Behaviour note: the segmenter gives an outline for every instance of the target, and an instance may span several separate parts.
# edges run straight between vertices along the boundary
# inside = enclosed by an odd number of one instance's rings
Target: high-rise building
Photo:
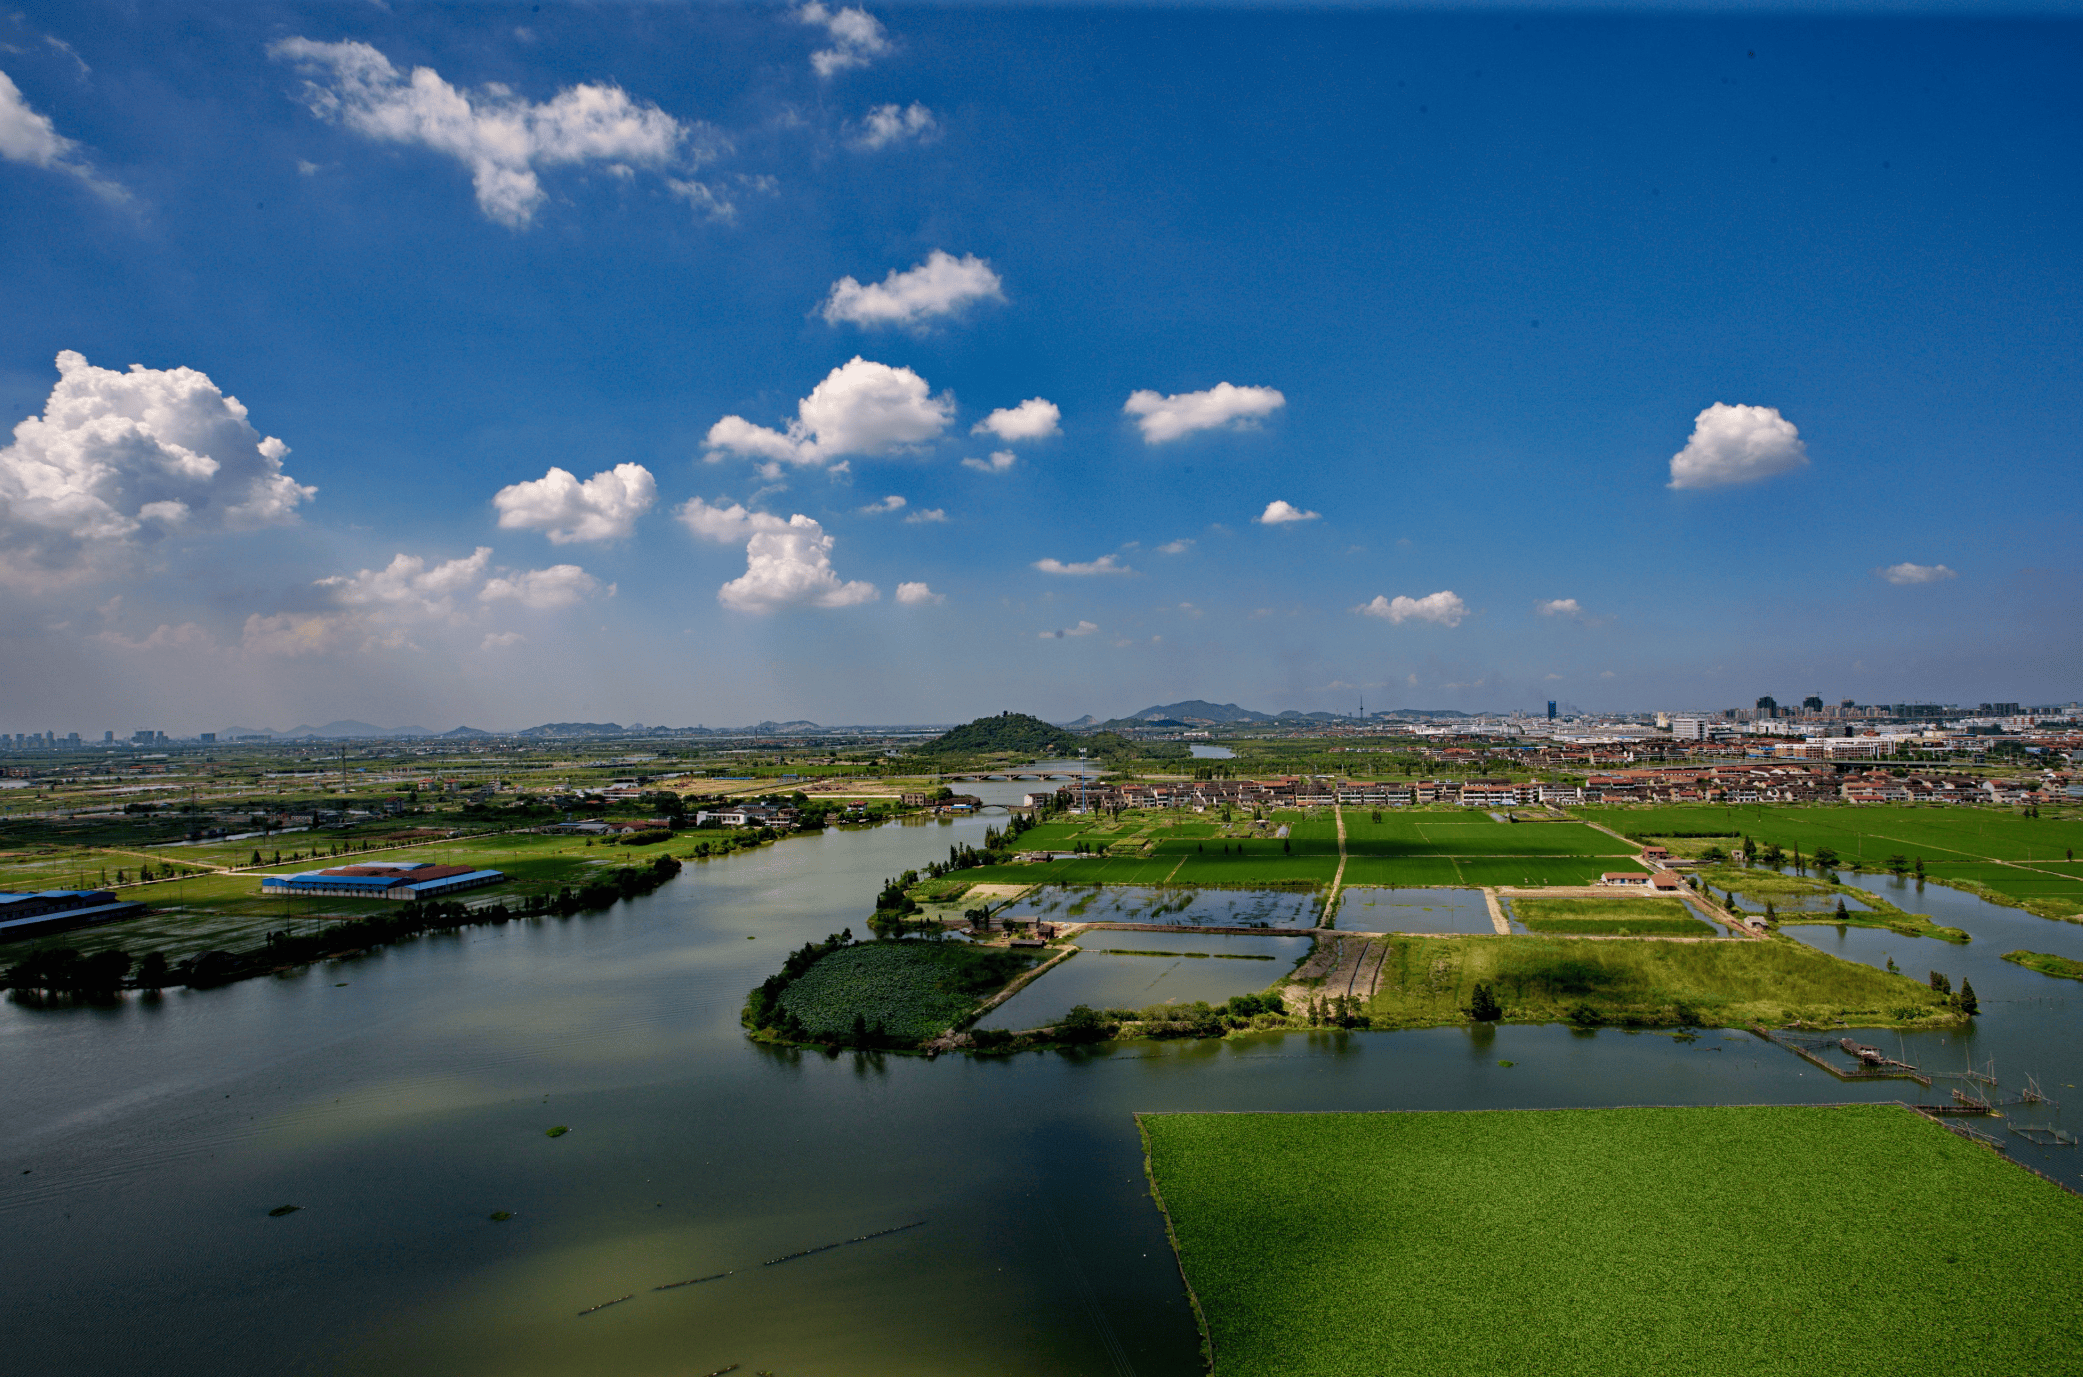
[[[1819,713],[1824,709],[1824,702],[1820,695],[1811,695],[1803,699],[1802,705],[1803,711]]]
[[[1708,720],[1694,716],[1679,716],[1670,719],[1670,728],[1674,739],[1697,741],[1707,739]]]
[[[1556,720],[1557,716],[1557,705],[1555,700],[1548,700],[1547,705],[1546,714],[1547,720],[1551,722]]]
[[[105,730],[103,739],[105,743],[113,743],[115,739],[114,730]]]
[[[1757,715],[1762,718],[1775,718],[1778,714],[1778,706],[1775,699],[1770,694],[1756,698],[1755,707]]]

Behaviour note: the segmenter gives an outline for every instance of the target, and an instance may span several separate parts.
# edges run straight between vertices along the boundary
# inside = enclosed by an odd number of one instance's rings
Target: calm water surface
[[[0,1004],[0,1224],[11,1244],[3,1370],[30,1374],[113,1365],[169,1373],[690,1374],[738,1363],[778,1374],[1198,1374],[1192,1318],[1142,1178],[1135,1110],[1464,1108],[1899,1098],[1914,1085],[1843,1085],[1745,1035],[1576,1034],[1558,1027],[1281,1036],[983,1060],[780,1053],[746,1043],[736,1022],[744,996],[792,946],[860,921],[881,880],[983,830],[981,819],[836,832],[689,868],[659,892],[595,916],[508,923],[269,980],[82,1010]],[[1972,1034],[1915,1037],[1910,1060],[1987,1059],[2058,1085],[2082,1080],[2074,986],[1992,960],[2011,945],[2077,954],[2076,929],[1994,909],[2029,939],[1948,914],[1978,938],[1968,949],[1848,929],[1976,984],[1986,1013]],[[922,1219],[925,1227],[767,1267],[764,1260]],[[2019,1155],[2075,1179],[2077,1153],[2019,1147]],[[723,1272],[722,1279],[662,1292],[649,1287]],[[1834,928],[1794,930],[1826,945]]]

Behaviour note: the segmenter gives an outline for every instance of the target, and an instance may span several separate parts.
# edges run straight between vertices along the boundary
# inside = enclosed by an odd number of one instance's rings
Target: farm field
[[[1511,914],[1534,933],[1562,935],[1579,934],[1654,935],[1707,937],[1720,935],[1720,929],[1699,919],[1682,900],[1657,897],[1627,897],[1611,899],[1589,898],[1538,899],[1514,898],[1508,901]]]
[[[1424,1027],[1465,1022],[1475,982],[1489,984],[1504,1008],[1504,1021],[1515,1023],[1590,1022],[1671,1027],[1687,1016],[1706,1026],[1845,1019],[1853,1026],[1874,1027],[1953,1018],[1929,987],[1904,976],[1837,959],[1792,940],[1628,941],[1532,934],[1527,936],[1393,937],[1369,1011],[1375,1027]]]
[[[933,1036],[966,1015],[981,999],[1035,963],[1030,953],[1002,948],[978,948],[959,943],[912,940],[863,943],[833,951],[789,984],[780,995],[781,1005],[795,1015],[813,1037],[846,1038],[858,1015],[870,1029],[878,1027],[892,1040],[913,1041]]]
[[[1139,1114],[1148,1168],[1212,1349],[1213,1377],[1450,1377],[1506,1372],[1585,1377],[1711,1372],[1726,1377],[1878,1377],[1923,1369],[1941,1351],[1952,1371],[1993,1374],[2083,1370],[2083,1331],[2073,1323],[2072,1277],[2083,1264],[2083,1201],[1898,1105],[1310,1114]]]
[[[1878,872],[1893,854],[1924,861],[1931,878],[1973,882],[2019,901],[2045,916],[2067,916],[2083,910],[2083,862],[2070,862],[2070,852],[2083,849],[2083,819],[2031,818],[2004,809],[1950,806],[1797,807],[1705,804],[1658,807],[1583,807],[1571,812],[1638,839],[1716,832],[1746,834],[1760,843],[1800,848],[1805,857],[1826,846],[1838,852],[1843,866]]]

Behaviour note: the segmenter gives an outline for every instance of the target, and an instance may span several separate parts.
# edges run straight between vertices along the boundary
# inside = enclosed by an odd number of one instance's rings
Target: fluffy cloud
[[[1716,403],[1699,413],[1689,442],[1670,462],[1671,489],[1707,488],[1754,482],[1808,466],[1809,462],[1797,429],[1774,408]]]
[[[1002,281],[986,262],[972,254],[957,258],[937,248],[922,263],[901,273],[893,269],[880,284],[863,285],[850,275],[834,283],[818,313],[831,324],[846,322],[869,329],[889,325],[914,327],[931,318],[956,315],[975,300],[1002,299]]]
[[[889,495],[877,502],[872,502],[858,509],[861,514],[872,515],[894,512],[906,507],[907,501],[904,497],[897,495]]]
[[[929,508],[913,512],[905,517],[905,524],[922,524],[945,523],[948,519],[945,509]]]
[[[1905,562],[1875,570],[1877,576],[1894,585],[1901,586],[1917,585],[1945,581],[1957,577],[1956,572],[1944,565],[1921,565],[1910,562]]]
[[[871,107],[851,141],[853,147],[865,151],[872,151],[903,142],[929,142],[938,131],[937,121],[929,109],[921,103],[915,101],[906,108],[892,103]]]
[[[718,602],[735,610],[762,613],[793,607],[841,608],[875,600],[880,594],[873,584],[861,581],[841,582],[828,558],[835,542],[814,519],[796,513],[783,530],[761,530],[750,537],[747,548],[747,572],[718,589]]]
[[[848,454],[882,454],[939,438],[951,420],[956,406],[949,396],[933,397],[926,381],[910,369],[893,367],[856,357],[832,371],[798,406],[798,414],[784,432],[754,424],[736,415],[726,416],[712,426],[705,440],[712,461],[726,454],[798,465],[823,465]]]
[[[316,580],[330,604],[326,609],[248,616],[241,645],[248,654],[266,657],[293,657],[347,650],[419,649],[412,637],[429,629],[463,629],[481,621],[487,603],[513,602],[533,611],[564,609],[596,595],[614,596],[615,585],[603,585],[577,565],[559,565],[539,570],[492,570],[490,547],[477,547],[471,555],[432,564],[421,556],[398,553],[387,566]],[[507,646],[523,639],[516,633],[486,632],[479,647]]]
[[[1092,561],[1067,563],[1053,558],[1045,558],[1034,563],[1033,567],[1048,574],[1082,576],[1099,575],[1132,574],[1133,568],[1117,563],[1117,556],[1109,554]]]
[[[964,458],[961,462],[963,466],[987,473],[1004,473],[1016,464],[1016,456],[1011,450],[993,452],[988,459]]]
[[[1045,639],[1058,639],[1087,636],[1099,631],[1098,625],[1086,620],[1081,620],[1074,627],[1039,632],[1039,637]]]
[[[721,543],[742,543],[758,532],[786,530],[788,523],[780,517],[765,512],[752,512],[737,503],[727,506],[712,505],[695,496],[676,510],[674,514],[695,536]]]
[[[636,521],[656,500],[656,485],[652,474],[641,464],[624,463],[582,482],[561,467],[552,467],[542,479],[525,481],[502,488],[493,498],[501,528],[544,530],[553,544],[620,539],[630,534]]]
[[[720,587],[717,601],[732,609],[762,614],[790,607],[838,608],[873,601],[881,595],[873,584],[861,581],[841,582],[831,565],[830,554],[835,542],[813,518],[797,513],[785,521],[770,513],[749,511],[741,505],[718,506],[695,496],[674,513],[697,536],[720,543],[744,542],[747,547],[747,572]]]
[[[447,561],[430,568],[423,557],[400,553],[382,570],[363,569],[354,575],[341,575],[318,580],[316,586],[332,590],[335,603],[348,608],[386,608],[411,610],[428,617],[448,616],[454,612],[456,595],[474,587],[485,574],[492,552],[491,547],[477,547],[471,556]]]
[[[1542,601],[1536,605],[1539,615],[1572,619],[1581,619],[1583,611],[1578,601],[1572,598]]]
[[[1124,413],[1134,417],[1146,443],[1153,445],[1177,439],[1197,431],[1222,428],[1249,429],[1261,419],[1284,406],[1285,398],[1278,390],[1264,387],[1237,387],[1224,382],[1209,390],[1165,396],[1151,390],[1134,391],[1124,405]]]
[[[547,102],[533,103],[494,83],[474,94],[458,90],[430,68],[418,67],[406,76],[372,45],[353,41],[329,43],[297,37],[276,42],[268,51],[273,58],[295,61],[307,76],[302,99],[315,115],[377,141],[422,146],[456,159],[470,169],[479,206],[487,217],[513,228],[525,228],[546,197],[537,173],[547,167],[593,163],[610,169],[692,167],[710,152],[712,136],[701,126],[683,124],[654,105],[636,103],[618,86],[581,83],[563,90]]]
[[[1027,400],[1012,408],[998,408],[972,428],[972,434],[990,433],[1007,443],[1045,438],[1060,434],[1060,410],[1053,402],[1038,397]]]
[[[298,506],[317,492],[281,472],[289,447],[276,437],[263,437],[248,422],[247,408],[194,369],[153,370],[134,364],[127,373],[94,367],[75,351],[57,355],[58,379],[41,413],[16,425],[12,444],[0,450],[0,581],[34,588],[90,576],[164,534],[244,530],[292,523]]]
[[[1453,592],[1444,590],[1419,598],[1400,595],[1392,599],[1378,594],[1371,602],[1351,609],[1358,614],[1381,618],[1395,624],[1411,620],[1430,622],[1449,627],[1457,627],[1467,614],[1468,609],[1462,599]]]
[[[867,66],[876,57],[888,51],[890,46],[884,25],[859,7],[829,8],[818,0],[809,0],[793,13],[800,22],[824,29],[833,46],[811,54],[811,65],[820,77],[828,78],[839,71]]]
[[[911,606],[937,605],[945,602],[945,595],[934,592],[926,582],[902,582],[897,585],[895,597],[899,604]]]
[[[1261,524],[1274,525],[1305,522],[1319,519],[1320,513],[1300,509],[1284,500],[1274,500],[1268,504],[1263,513],[1253,520]]]
[[[1185,553],[1193,547],[1195,541],[1189,538],[1180,538],[1155,547],[1158,554],[1177,555]]]
[[[562,564],[543,569],[522,572],[489,580],[478,595],[482,602],[510,600],[532,610],[554,610],[573,606],[601,591],[602,586],[598,580],[576,565]],[[606,593],[613,597],[617,586],[606,585]]]
[[[100,177],[89,164],[77,156],[77,143],[57,133],[51,118],[34,110],[6,72],[0,72],[0,158],[74,176],[106,199],[123,200],[128,194],[119,186]]]

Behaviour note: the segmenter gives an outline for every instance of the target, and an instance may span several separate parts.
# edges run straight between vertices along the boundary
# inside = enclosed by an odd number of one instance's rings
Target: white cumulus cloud
[[[1577,619],[1582,617],[1583,611],[1577,599],[1571,598],[1541,601],[1537,605],[1537,611],[1544,616]]]
[[[1157,553],[1169,555],[1177,555],[1185,553],[1193,547],[1195,540],[1188,538],[1181,538],[1156,546]]]
[[[886,31],[879,20],[858,7],[831,8],[817,0],[810,0],[792,12],[800,22],[823,29],[831,43],[831,47],[813,52],[810,59],[812,67],[820,77],[828,78],[840,71],[867,66],[891,47]]]
[[[1468,610],[1463,600],[1453,592],[1442,590],[1418,599],[1400,595],[1392,599],[1378,595],[1370,602],[1351,609],[1356,613],[1381,618],[1395,624],[1411,620],[1430,622],[1453,628],[1464,619]]]
[[[1061,410],[1052,402],[1036,396],[1010,408],[997,408],[972,428],[971,434],[989,433],[1008,443],[1060,435]]]
[[[949,520],[944,509],[936,508],[929,508],[915,511],[905,517],[905,524],[923,524],[944,523]]]
[[[74,176],[100,195],[112,201],[127,199],[124,189],[100,176],[92,166],[78,156],[78,144],[58,133],[51,118],[33,109],[21,91],[5,72],[0,72],[0,158]]]
[[[1016,455],[1010,450],[993,452],[988,459],[964,458],[961,462],[964,467],[987,473],[1004,473],[1016,464]]]
[[[873,584],[861,581],[841,582],[829,561],[835,538],[825,533],[819,522],[797,513],[784,528],[756,530],[747,543],[747,573],[721,586],[717,599],[726,607],[745,612],[764,613],[792,607],[838,608],[874,601],[880,594]]]
[[[1300,509],[1284,500],[1274,500],[1268,504],[1263,513],[1253,520],[1261,524],[1274,525],[1312,521],[1320,518],[1320,513]]]
[[[1053,558],[1045,558],[1034,563],[1033,567],[1048,574],[1082,576],[1128,574],[1134,573],[1133,568],[1117,563],[1117,555],[1109,554],[1092,561],[1067,563]]]
[[[1945,581],[1957,577],[1956,572],[1943,564],[1931,565],[1920,565],[1909,561],[1875,570],[1876,575],[1893,585],[1906,586]]]
[[[1152,390],[1139,390],[1131,394],[1123,410],[1135,419],[1146,443],[1153,445],[1171,441],[1201,430],[1250,427],[1285,404],[1285,397],[1276,389],[1264,387],[1236,387],[1224,381],[1210,390],[1163,396]]]
[[[1100,629],[1097,625],[1087,620],[1081,620],[1073,627],[1038,632],[1039,637],[1045,639],[1058,639],[1087,636],[1095,633]]]
[[[894,367],[857,357],[831,371],[798,406],[798,416],[782,431],[756,425],[737,415],[726,416],[712,426],[705,441],[712,460],[727,454],[782,463],[823,466],[848,454],[883,454],[939,438],[952,419],[956,405],[950,396],[933,397],[925,380],[908,368]]]
[[[974,301],[1002,298],[1002,281],[983,259],[971,254],[959,258],[936,248],[919,265],[904,271],[891,270],[882,282],[864,285],[849,275],[833,283],[819,313],[828,324],[851,323],[867,329],[891,325],[914,327],[932,318],[956,315]]]
[[[624,463],[582,482],[562,467],[551,467],[544,477],[503,487],[493,498],[501,528],[543,530],[554,544],[627,538],[637,520],[656,500],[656,482],[649,470],[637,463]]]
[[[41,413],[17,424],[13,443],[0,450],[0,582],[32,586],[52,585],[92,574],[164,534],[246,530],[295,522],[297,507],[316,493],[281,471],[290,447],[249,424],[247,408],[194,368],[156,370],[133,364],[128,373],[95,367],[69,349],[56,357],[59,378]]]
[[[492,552],[491,547],[477,547],[472,555],[429,566],[424,557],[400,553],[382,570],[364,569],[355,574],[334,576],[317,581],[317,586],[332,590],[335,603],[347,608],[382,608],[415,612],[426,617],[444,617],[454,613],[456,596],[476,586],[487,570]]]
[[[480,600],[486,602],[510,600],[532,610],[556,610],[576,605],[602,591],[603,585],[578,565],[560,564],[548,568],[509,574],[489,580],[478,594]],[[608,596],[614,596],[617,587],[611,584],[604,587]]]
[[[852,146],[862,151],[871,151],[906,142],[929,142],[938,131],[938,124],[931,111],[921,103],[914,101],[907,107],[892,103],[871,107],[851,140]]]
[[[937,605],[945,602],[945,595],[933,591],[926,582],[902,582],[897,585],[895,597],[899,604],[910,606]]]
[[[470,169],[478,204],[487,217],[513,228],[525,228],[546,197],[539,178],[540,169],[593,163],[604,168],[693,168],[713,151],[713,135],[701,125],[685,124],[651,104],[636,102],[618,86],[583,83],[563,89],[547,102],[533,103],[494,83],[475,93],[462,91],[425,66],[403,74],[374,46],[354,41],[328,43],[295,36],[270,46],[271,57],[295,62],[307,76],[302,100],[315,115],[379,142],[421,146],[456,159]]]
[[[1754,482],[1808,466],[1809,462],[1797,428],[1774,408],[1716,403],[1699,413],[1687,445],[1670,460],[1671,489],[1709,488]]]
[[[870,503],[859,508],[860,513],[866,515],[882,514],[897,511],[906,507],[907,501],[904,497],[897,495],[889,495],[879,501]]]
[[[742,543],[758,532],[786,530],[788,522],[770,513],[749,511],[741,504],[713,505],[696,496],[676,509],[674,514],[694,535],[720,543]]]

